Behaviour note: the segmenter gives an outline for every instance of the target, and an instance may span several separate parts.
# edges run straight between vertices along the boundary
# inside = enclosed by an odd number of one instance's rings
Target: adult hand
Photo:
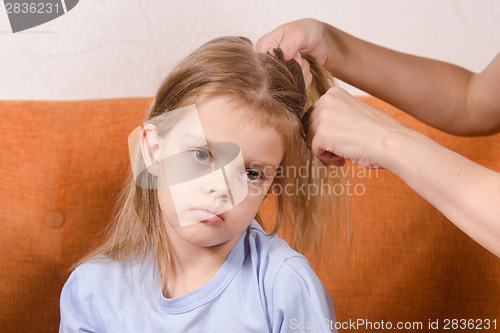
[[[264,53],[273,48],[281,48],[284,54],[285,60],[295,59],[301,66],[307,88],[312,80],[309,64],[305,59],[301,58],[298,52],[312,56],[318,64],[323,67],[327,64],[329,48],[328,39],[324,38],[328,31],[325,23],[312,19],[303,19],[284,24],[278,27],[269,33],[261,37],[257,42],[256,46],[258,51]]]
[[[333,87],[328,92],[315,102],[303,120],[306,133],[306,140],[314,155],[322,160],[325,164],[343,165],[347,159],[358,165],[369,168],[386,168],[385,146],[389,135],[396,132],[403,133],[410,130],[406,128],[394,119],[382,112],[364,103],[341,88]]]
[[[328,55],[328,50],[327,39],[323,38],[327,30],[324,23],[313,19],[302,19],[281,25],[272,31],[262,36],[257,42],[256,47],[259,52],[266,52],[272,48],[281,48],[284,54],[285,60],[289,60],[296,57],[298,51],[313,56],[319,65],[323,66],[327,63]]]

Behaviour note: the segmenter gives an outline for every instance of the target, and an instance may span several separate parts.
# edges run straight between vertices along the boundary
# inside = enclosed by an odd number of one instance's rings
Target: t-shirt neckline
[[[159,300],[161,309],[166,312],[178,314],[191,311],[209,302],[220,295],[227,287],[243,264],[245,257],[245,251],[244,240],[249,228],[245,229],[245,230],[236,244],[230,252],[227,258],[213,277],[206,283],[200,287],[186,294],[173,298],[165,298],[162,293]]]

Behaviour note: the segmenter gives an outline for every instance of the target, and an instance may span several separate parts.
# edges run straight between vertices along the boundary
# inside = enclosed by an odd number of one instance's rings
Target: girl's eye
[[[206,151],[201,149],[193,149],[192,151],[191,149],[191,154],[194,159],[200,162],[206,162],[210,159],[210,155],[209,152]]]
[[[252,182],[256,182],[263,179],[263,176],[261,172],[259,171],[251,170],[247,170],[246,173],[246,177]]]
[[[197,159],[200,159],[198,160],[203,161],[207,159],[208,158],[208,154],[206,152],[202,151],[196,151],[196,155]]]

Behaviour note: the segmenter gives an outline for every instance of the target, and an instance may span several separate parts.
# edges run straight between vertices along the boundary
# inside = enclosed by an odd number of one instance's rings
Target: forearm
[[[327,25],[324,35],[330,50],[327,61],[327,69],[340,79],[390,103],[429,125],[454,134],[465,135],[470,135],[493,132],[488,126],[491,122],[484,122],[469,111],[467,107],[467,93],[470,80],[475,74],[460,67],[448,63],[397,52],[359,39],[331,26]]]
[[[384,149],[383,166],[398,176],[404,181],[416,192],[434,206],[459,228],[484,247],[500,257],[500,174],[483,167],[443,147],[421,134],[411,130],[402,129],[389,135],[385,141]]]

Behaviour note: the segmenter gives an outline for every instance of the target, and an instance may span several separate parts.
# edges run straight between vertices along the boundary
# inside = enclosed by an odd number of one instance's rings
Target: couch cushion
[[[101,232],[110,220],[112,207],[128,166],[127,136],[143,119],[151,98],[69,102],[0,102],[2,143],[2,151],[0,161],[0,209],[1,223],[0,244],[1,257],[0,292],[2,321],[1,330],[5,332],[57,332],[59,319],[59,294],[68,274],[68,269],[75,260],[86,252],[101,236]]]
[[[143,119],[152,98],[64,102],[0,102],[2,143],[0,162],[0,213],[2,217],[0,239],[0,299],[1,331],[23,331],[53,332],[57,330],[59,319],[59,294],[73,263],[102,238],[102,232],[112,216],[112,209],[129,165],[127,139],[129,134]],[[356,185],[358,192],[346,197],[348,204],[350,239],[346,239],[346,226],[341,224],[339,236],[323,235],[328,241],[328,248],[322,261],[312,254],[307,255],[333,297],[338,321],[365,319],[375,322],[422,321],[426,326],[429,319],[459,318],[474,319],[499,318],[500,280],[500,260],[475,243],[389,171],[368,171],[349,164],[344,169],[353,190]],[[458,138],[430,128],[381,101],[370,97],[362,99],[389,114],[408,126],[424,133],[443,145],[487,167],[500,171],[500,135],[480,138]],[[262,215],[270,216],[271,204],[266,203]],[[331,217],[325,216],[325,223],[330,223]],[[351,332],[363,332],[367,330],[359,329]]]

